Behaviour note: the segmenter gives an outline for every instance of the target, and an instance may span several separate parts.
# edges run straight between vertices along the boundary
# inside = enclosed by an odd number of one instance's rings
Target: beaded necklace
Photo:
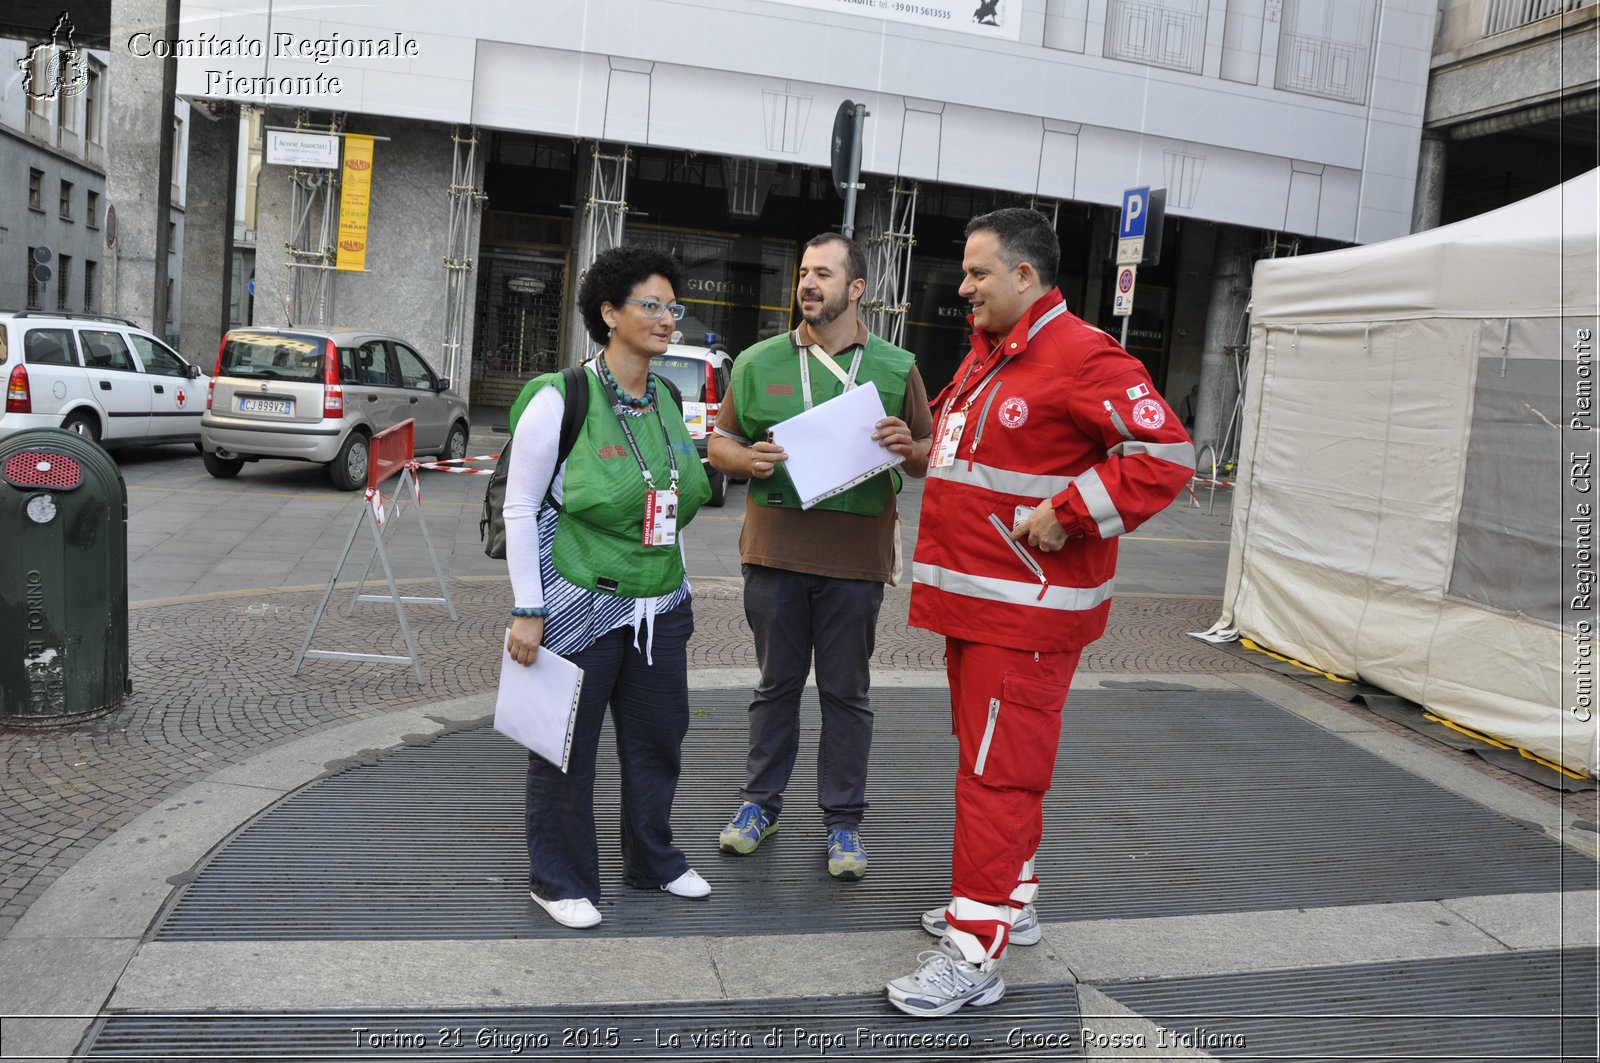
[[[644,395],[636,398],[623,390],[617,382],[608,367],[603,354],[595,358],[601,379],[614,396],[623,403],[636,409],[644,409],[656,401],[656,385],[653,375],[647,374],[647,384]]]

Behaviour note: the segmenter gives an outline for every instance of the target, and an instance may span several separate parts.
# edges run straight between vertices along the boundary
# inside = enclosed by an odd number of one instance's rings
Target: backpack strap
[[[565,392],[563,413],[559,436],[557,465],[562,464],[570,454],[586,416],[590,397],[588,384],[582,364],[563,369],[562,374]]]

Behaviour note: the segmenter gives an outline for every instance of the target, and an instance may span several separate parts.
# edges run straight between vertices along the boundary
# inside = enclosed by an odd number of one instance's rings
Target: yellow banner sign
[[[370,136],[347,134],[344,138],[344,157],[342,169],[338,242],[336,268],[341,271],[365,271],[374,139]]]

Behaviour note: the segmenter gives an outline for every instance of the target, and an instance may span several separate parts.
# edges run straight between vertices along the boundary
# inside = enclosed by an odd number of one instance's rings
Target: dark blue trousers
[[[656,888],[680,876],[690,865],[672,841],[671,815],[681,768],[681,746],[688,729],[687,642],[694,629],[691,603],[656,617],[650,665],[635,647],[632,627],[617,628],[570,657],[585,673],[567,773],[530,753],[526,793],[526,821],[531,890],[546,900],[584,898],[597,903],[601,894],[594,807],[597,749],[607,707],[611,712],[621,774],[621,838],[624,883],[639,888]]]

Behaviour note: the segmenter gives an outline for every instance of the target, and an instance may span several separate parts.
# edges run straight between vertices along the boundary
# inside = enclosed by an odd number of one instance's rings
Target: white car
[[[721,399],[730,385],[733,356],[720,348],[710,348],[672,343],[665,353],[652,359],[649,371],[672,381],[682,396],[684,417],[711,484],[710,506],[720,507],[725,503],[727,478],[707,462],[708,438],[714,426]]]
[[[200,419],[204,411],[209,381],[203,371],[144,330],[123,319],[90,315],[28,311],[0,313],[0,370],[6,385],[4,408],[0,413],[0,437],[29,428],[52,427],[67,429],[107,446],[200,442]]]

